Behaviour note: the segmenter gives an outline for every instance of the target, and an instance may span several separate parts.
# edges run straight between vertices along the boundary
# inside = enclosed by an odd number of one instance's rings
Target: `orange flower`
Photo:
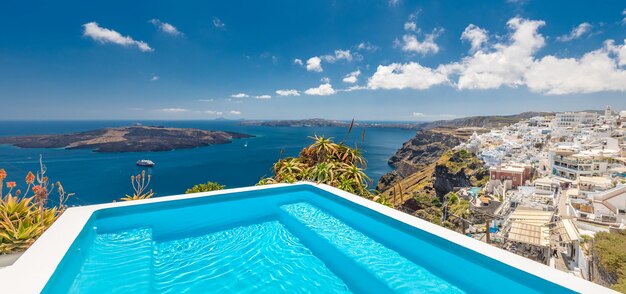
[[[11,182],[7,182],[7,188],[11,189],[15,187],[16,187],[16,182],[12,181]]]
[[[27,184],[33,184],[35,179],[35,177],[33,173],[32,172],[28,172],[28,173],[25,180]]]
[[[41,187],[40,185],[36,185],[34,186],[33,187],[33,192],[36,193],[40,191]]]
[[[0,181],[2,181],[6,178],[7,174],[5,170],[4,169],[0,169]]]

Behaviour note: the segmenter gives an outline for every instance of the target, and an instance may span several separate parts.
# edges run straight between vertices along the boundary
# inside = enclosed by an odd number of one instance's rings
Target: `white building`
[[[555,126],[561,128],[576,127],[581,124],[592,124],[597,122],[598,117],[598,113],[586,112],[565,112],[561,113],[557,113],[554,122]]]

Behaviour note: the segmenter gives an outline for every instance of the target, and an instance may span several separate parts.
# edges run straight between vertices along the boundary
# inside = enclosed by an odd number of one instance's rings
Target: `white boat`
[[[150,167],[154,166],[154,162],[150,160],[143,159],[136,162],[136,164],[137,166],[141,166]]]

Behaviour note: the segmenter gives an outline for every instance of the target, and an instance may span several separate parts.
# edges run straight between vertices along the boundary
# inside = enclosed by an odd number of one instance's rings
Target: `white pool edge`
[[[292,184],[279,184],[247,187],[200,193],[168,196],[136,201],[120,202],[69,208],[13,265],[0,271],[0,290],[7,293],[40,293],[54,273],[57,267],[94,212],[107,208],[138,205],[235,193],[269,189],[298,185],[308,185],[316,187],[342,198],[454,243],[539,277],[545,280],[580,293],[618,293],[610,289],[498,248],[399,211],[327,185],[303,182]]]

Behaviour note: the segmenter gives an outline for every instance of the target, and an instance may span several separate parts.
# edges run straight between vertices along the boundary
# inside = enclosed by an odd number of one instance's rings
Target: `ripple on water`
[[[268,293],[281,291],[290,293],[307,292],[349,292],[345,283],[334,274],[293,235],[276,220],[263,223],[239,227],[202,236],[157,243],[154,249],[154,287],[156,291],[165,293],[196,292],[207,292]]]

